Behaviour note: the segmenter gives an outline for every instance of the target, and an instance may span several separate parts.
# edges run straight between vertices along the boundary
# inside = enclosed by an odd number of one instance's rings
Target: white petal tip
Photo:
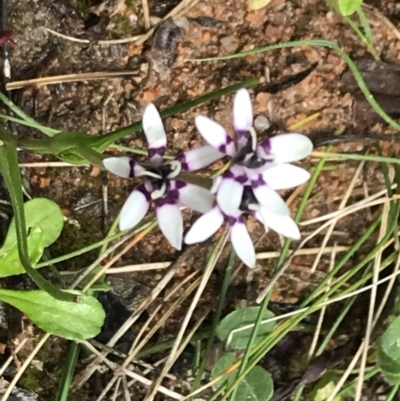
[[[130,162],[130,158],[128,157],[109,157],[111,158],[107,158],[103,159],[103,165],[107,170],[116,175],[121,177],[126,178],[130,177],[131,169]]]

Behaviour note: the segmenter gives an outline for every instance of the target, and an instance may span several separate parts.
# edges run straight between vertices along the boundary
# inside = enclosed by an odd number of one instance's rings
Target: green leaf
[[[36,198],[24,203],[24,208],[26,219],[26,226],[27,230],[35,226],[39,226],[43,232],[44,238],[44,246],[47,247],[56,241],[62,230],[64,222],[64,217],[58,205],[49,199],[45,198]],[[17,240],[15,225],[15,219],[13,219],[10,225],[5,242],[4,242],[3,247],[7,247],[9,244],[13,245]]]
[[[232,352],[226,352],[217,360],[212,370],[211,375],[212,379],[214,379],[220,375],[234,363],[235,359],[235,354]],[[218,380],[218,384],[220,385],[224,383],[227,379],[234,379],[235,375],[231,373]],[[233,380],[228,380],[231,381]]]
[[[72,294],[80,295],[82,298],[82,302],[67,302],[58,300],[54,298],[46,292],[41,290],[25,291],[8,290],[0,289],[0,300],[1,300],[15,307],[21,311],[27,316],[39,327],[45,331],[68,339],[88,339],[97,335],[100,331],[105,318],[105,313],[100,303],[96,298],[84,294],[78,291],[65,291]]]
[[[25,270],[20,261],[18,250],[18,244],[16,238],[13,244],[9,243],[0,250],[0,277],[5,277],[25,273]],[[28,245],[29,259],[32,265],[34,265],[39,261],[43,254],[44,248],[44,234],[42,229],[37,224],[31,230],[27,239]]]
[[[355,12],[357,11],[357,10],[361,5],[363,1],[364,0],[339,0],[339,4],[338,2],[340,13],[344,16],[349,16]]]
[[[233,349],[245,349],[252,331],[255,322],[260,309],[258,306],[254,306],[246,308],[240,309],[233,312],[226,316],[218,325],[215,332],[221,341],[225,342],[226,347]],[[275,321],[260,325],[257,337],[255,341],[259,340],[267,333],[271,332],[275,326]],[[269,319],[274,317],[274,314],[266,308],[263,312],[263,320]],[[235,330],[248,325],[252,326],[240,331],[232,332]]]
[[[311,394],[311,399],[314,401],[324,401],[329,398],[333,391],[336,385],[338,378],[334,372],[328,371],[317,383],[314,387]],[[341,401],[343,397],[337,396],[332,401]]]
[[[236,391],[233,401],[268,401],[272,397],[273,393],[273,381],[269,373],[265,369],[260,366],[255,366],[244,378],[239,384]]]
[[[395,385],[400,384],[400,317],[397,317],[383,334],[379,343],[377,357],[378,365],[384,377],[390,384]]]

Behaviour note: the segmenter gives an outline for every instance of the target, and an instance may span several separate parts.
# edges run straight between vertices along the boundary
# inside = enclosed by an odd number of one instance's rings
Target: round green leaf
[[[46,292],[41,290],[25,291],[8,290],[0,289],[0,300],[10,304],[20,310],[34,322],[39,327],[45,331],[55,335],[69,339],[87,339],[92,338],[99,333],[104,322],[105,317],[105,313],[101,304],[96,298],[84,294],[78,291],[67,291],[82,296],[82,301],[78,303],[61,301],[54,298]]]
[[[355,12],[357,11],[357,10],[361,5],[363,1],[364,0],[339,0],[339,4],[338,2],[340,13],[344,16],[349,16]]]
[[[62,230],[64,222],[64,217],[59,206],[54,202],[46,198],[36,198],[29,201],[24,204],[26,222],[27,230],[35,226],[36,225],[40,227],[43,232],[44,238],[44,246],[47,247],[56,241]],[[13,219],[10,225],[5,242],[2,247],[6,247],[11,244],[11,245],[17,242],[15,226],[15,219]]]
[[[20,261],[18,250],[18,243],[14,242],[13,244],[9,243],[7,247],[3,247],[0,251],[0,277],[4,277],[26,273]],[[39,261],[43,254],[44,248],[44,234],[42,229],[37,224],[31,229],[27,239],[28,244],[29,260],[33,266]]]
[[[383,334],[379,343],[377,354],[377,362],[383,376],[390,384],[395,385],[400,384],[400,317],[397,317]]]
[[[220,375],[234,363],[235,359],[235,354],[232,352],[226,352],[217,360],[212,370],[211,375],[212,379],[214,379]],[[218,381],[219,386],[220,385],[225,382],[228,378],[233,378],[235,377],[232,373],[230,374],[225,376]]]
[[[400,362],[400,316],[393,321],[387,329],[382,336],[381,340],[380,345],[383,351],[392,359],[396,361]]]
[[[269,373],[265,369],[260,366],[255,366],[245,377],[238,386],[234,399],[234,401],[268,401],[272,397],[273,393],[273,381]]]
[[[233,312],[226,316],[218,325],[216,329],[217,335],[221,341],[225,342],[226,346],[232,349],[245,349],[248,343],[249,338],[260,309],[258,306],[254,306],[246,308],[240,309]],[[268,333],[272,331],[275,326],[275,322],[268,322],[260,325],[256,339],[259,339]],[[274,317],[274,314],[267,309],[263,311],[263,321]],[[237,331],[234,330],[251,325],[251,327]]]

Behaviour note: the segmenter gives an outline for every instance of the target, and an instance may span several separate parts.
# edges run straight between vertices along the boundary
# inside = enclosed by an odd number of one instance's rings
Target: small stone
[[[230,37],[222,37],[220,41],[222,46],[227,47],[232,43],[232,38]]]
[[[264,115],[260,115],[256,117],[254,121],[254,126],[257,131],[260,132],[267,130],[270,126],[271,125],[268,119]]]

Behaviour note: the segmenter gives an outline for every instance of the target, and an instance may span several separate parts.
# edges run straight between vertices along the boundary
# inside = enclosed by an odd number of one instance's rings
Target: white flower
[[[242,197],[244,186],[249,185],[254,188],[257,199],[262,203],[269,201],[258,199],[268,187],[276,190],[290,188],[301,184],[308,180],[310,175],[307,171],[287,163],[299,160],[309,155],[313,148],[311,140],[304,135],[297,133],[290,133],[276,136],[265,140],[258,144],[256,133],[253,127],[253,112],[249,92],[245,89],[240,89],[235,97],[233,112],[236,141],[231,138],[223,127],[209,118],[202,116],[196,117],[196,126],[205,140],[219,151],[232,158],[232,167],[227,170],[219,181],[219,185],[216,191],[217,201],[223,212],[228,215],[238,210]]]
[[[111,157],[103,160],[104,167],[111,172],[124,178],[142,177],[142,183],[130,194],[121,211],[119,226],[121,230],[133,228],[144,218],[150,206],[151,200],[154,201],[158,222],[161,230],[172,246],[180,251],[182,245],[183,225],[182,216],[178,205],[183,205],[202,213],[208,212],[212,207],[214,198],[208,190],[202,187],[184,182],[176,179],[182,171],[194,171],[200,169],[221,158],[222,154],[210,146],[206,146],[186,152],[179,157],[164,164],[162,162],[166,147],[167,140],[161,117],[153,104],[149,104],[146,108],[143,117],[143,128],[148,144],[149,167],[145,167],[130,157]]]
[[[196,126],[206,141],[220,152],[231,157],[232,161],[231,166],[222,176],[216,178],[211,192],[216,195],[217,205],[197,220],[186,235],[185,242],[191,244],[204,241],[213,235],[221,226],[226,218],[228,222],[232,244],[239,258],[249,267],[255,267],[256,259],[254,246],[246,228],[243,214],[251,214],[269,228],[286,237],[293,239],[300,239],[300,233],[296,223],[290,216],[290,212],[282,197],[275,191],[293,187],[305,183],[311,175],[305,170],[289,163],[303,158],[310,154],[313,148],[312,142],[306,136],[296,133],[284,134],[267,139],[258,144],[256,134],[253,125],[253,113],[250,97],[247,90],[241,88],[236,95],[234,102],[234,125],[236,136],[236,142],[231,138],[223,127],[209,118],[201,116],[196,117]]]
[[[246,227],[243,214],[251,214],[267,227],[288,238],[296,239],[300,239],[300,233],[296,224],[290,216],[290,212],[286,204],[280,196],[273,189],[267,188],[269,192],[264,194],[268,202],[260,203],[256,197],[255,192],[251,186],[245,184],[238,210],[233,213],[228,215],[224,213],[218,205],[203,215],[192,225],[185,238],[185,244],[192,244],[202,242],[211,237],[222,225],[227,218],[229,226],[231,242],[238,256],[247,266],[251,268],[255,267],[256,262],[256,258],[254,246]]]

